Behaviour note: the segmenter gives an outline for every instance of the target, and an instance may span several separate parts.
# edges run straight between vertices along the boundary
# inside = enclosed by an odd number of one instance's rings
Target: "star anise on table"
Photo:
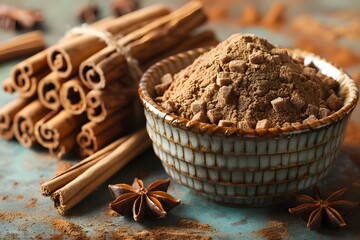
[[[41,12],[39,11],[28,9],[17,8],[12,6],[9,6],[4,4],[0,4],[0,27],[7,29],[30,29],[35,27],[43,20],[43,16]]]
[[[337,228],[342,228],[348,226],[343,218],[343,216],[346,214],[352,209],[358,205],[358,202],[354,202],[343,200],[346,190],[346,188],[338,190],[333,193],[325,199],[322,198],[319,190],[317,186],[314,186],[314,196],[304,195],[296,195],[296,201],[300,204],[296,207],[288,209],[290,213],[300,217],[307,221],[307,227],[311,229],[319,228],[325,224],[330,227]]]
[[[182,201],[166,193],[170,183],[170,179],[159,180],[155,181],[145,188],[142,180],[136,178],[131,186],[127,184],[121,184],[109,185],[109,189],[112,194],[116,199],[110,203],[110,208],[115,211],[121,215],[130,215],[132,214],[135,221],[141,221],[144,217],[146,215],[156,218],[162,218],[166,217],[168,211],[169,211],[180,203]]]

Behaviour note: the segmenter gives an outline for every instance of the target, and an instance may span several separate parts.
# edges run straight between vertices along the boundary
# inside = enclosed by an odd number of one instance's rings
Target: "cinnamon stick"
[[[219,41],[215,35],[212,30],[207,30],[202,32],[194,34],[185,39],[181,43],[166,51],[153,58],[142,65],[141,64],[141,68],[144,72],[145,71],[154,64],[159,61],[170,56],[189,50],[198,48],[203,47],[209,47],[217,45]]]
[[[68,112],[64,110],[59,111],[54,111],[50,113],[42,119],[36,123],[35,128],[35,135],[36,139],[42,146],[46,148],[55,150],[67,139],[69,135],[76,136],[77,132],[80,128],[86,121],[86,115],[73,115]],[[73,146],[68,146],[66,150],[70,150]],[[71,142],[75,144],[75,140]],[[72,138],[75,139],[75,137]]]
[[[24,34],[18,35],[4,42],[0,43],[0,62],[2,62],[17,58],[31,55],[40,51],[45,48],[45,41],[43,36],[40,31],[34,31]]]
[[[89,168],[75,179],[56,191],[51,196],[51,198],[54,202],[56,208],[60,214],[65,214],[70,209],[85,198],[118,171],[126,164],[137,156],[150,146],[151,142],[147,135],[146,130],[143,129],[124,137],[125,141],[122,144],[109,154]]]
[[[106,156],[112,152],[128,138],[123,137],[113,142],[107,146],[100,150],[68,169],[46,182],[41,185],[41,191],[42,195],[46,196],[50,196],[54,192],[60,188],[64,186],[70,182],[96,163],[102,160]]]
[[[85,34],[72,39],[68,41],[64,41],[52,47],[47,56],[47,61],[51,69],[59,74],[60,77],[65,78],[69,77],[78,71],[81,62],[100,50],[106,47],[106,43],[98,37]],[[142,9],[119,18],[109,21],[107,25],[96,29],[105,30],[113,34],[125,34],[134,29],[133,26],[140,24],[145,21],[163,16],[169,12],[167,8],[162,5],[154,5],[147,8]]]
[[[40,80],[50,73],[50,69],[47,63],[47,55],[51,48],[48,48],[30,57],[19,63],[13,67],[10,74],[10,78],[13,84],[14,89],[23,97],[31,97],[35,95],[37,91],[37,87]],[[112,20],[112,18],[107,18],[95,23],[90,26],[102,26]],[[76,37],[72,37],[63,40],[63,42],[70,41]]]
[[[70,80],[63,84],[60,90],[60,102],[64,109],[70,113],[74,115],[79,115],[85,112],[87,104],[86,95],[88,93],[89,89],[84,86],[78,77],[76,77],[71,80]]]
[[[13,127],[15,136],[19,143],[25,147],[29,147],[33,146],[36,142],[34,131],[36,122],[41,119],[51,111],[42,106],[41,102],[38,100],[34,100],[15,115]]]
[[[131,128],[132,121],[130,121],[132,114],[131,108],[124,108],[108,117],[101,123],[91,122],[91,121],[82,126],[81,131],[77,136],[77,142],[80,147],[80,154],[82,158],[87,157],[91,155],[100,149],[104,147],[127,132],[129,132]]]
[[[66,79],[60,78],[56,72],[52,72],[39,81],[37,91],[40,102],[47,108],[53,110],[58,110],[61,106],[59,93],[62,85],[70,79]]]
[[[123,85],[131,86],[135,82],[129,78],[131,77],[122,77],[116,81],[112,82],[102,90],[93,90],[88,93],[87,98],[87,116],[90,121],[97,122],[101,122],[105,120],[108,116],[122,108],[124,104],[133,100],[134,93],[131,88],[127,91],[125,96],[123,90],[127,88]],[[170,50],[163,53],[154,58],[140,66],[144,71],[149,67],[158,61],[169,56],[194,48],[212,46],[216,45],[218,41],[212,31],[205,31],[200,33],[193,35],[186,39],[180,44]]]
[[[59,143],[59,145],[53,148],[49,148],[49,152],[52,156],[53,155],[59,159],[60,159],[74,148],[76,144],[76,138],[78,131],[74,131],[76,132],[70,134],[63,139]]]
[[[4,92],[9,93],[7,94],[11,94],[15,92],[15,90],[12,79],[11,78],[7,78],[9,79],[6,79],[3,83],[2,87]]]
[[[14,137],[13,125],[13,121],[15,116],[17,113],[31,102],[31,99],[19,98],[18,98],[3,106],[0,110],[0,137],[6,139],[10,139]]]
[[[206,17],[202,9],[202,4],[196,1],[192,1],[179,9],[150,23],[143,27],[138,29],[119,39],[118,44],[125,47],[133,58],[141,62],[148,60],[152,57],[165,50],[175,46],[188,36],[190,32],[205,22]],[[79,74],[81,79],[86,86],[92,89],[101,89],[111,82],[116,80],[128,72],[126,58],[114,48],[116,47],[108,46],[84,61],[80,64]]]
[[[133,102],[136,96],[136,88],[132,87],[124,87],[123,83],[119,81],[118,82],[114,82],[109,85],[106,89],[100,90],[91,90],[87,95],[87,111],[86,109],[88,120],[99,123],[103,121],[110,115],[116,112],[126,106]],[[126,82],[131,80],[122,80]]]
[[[22,97],[31,97],[36,94],[38,82],[48,74],[51,72],[47,65],[46,58],[47,50],[43,50],[27,59],[14,66],[11,72],[10,78],[12,79],[14,88]]]

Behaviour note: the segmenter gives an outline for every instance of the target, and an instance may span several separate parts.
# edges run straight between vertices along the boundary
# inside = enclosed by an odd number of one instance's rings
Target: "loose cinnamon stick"
[[[205,22],[206,17],[202,9],[202,3],[193,0],[181,8],[138,29],[119,39],[119,45],[124,46],[128,49],[130,55],[139,62],[143,62],[148,59],[165,50],[175,46],[188,36],[190,32]],[[127,63],[124,56],[120,53],[112,46],[108,46],[84,61],[80,66],[79,73],[81,79],[86,86],[92,89],[103,89],[106,85],[127,73]]]
[[[52,47],[47,56],[47,61],[51,69],[59,74],[60,77],[65,78],[69,77],[78,71],[81,62],[100,50],[106,47],[106,43],[102,40],[95,36],[89,35],[82,35],[68,41],[64,41]],[[163,16],[169,12],[167,8],[162,5],[155,5],[148,7],[113,20],[108,23],[107,25],[97,29],[105,30],[113,34],[125,34],[132,30],[134,25],[138,25],[145,21]]]
[[[34,131],[35,126],[36,122],[41,119],[51,111],[42,106],[41,102],[38,100],[34,100],[15,115],[13,127],[14,129],[14,133],[16,138],[19,142],[21,144],[25,147],[29,147],[33,146],[36,142]]]
[[[86,95],[88,93],[89,89],[84,86],[78,77],[76,77],[71,80],[70,80],[63,84],[60,90],[60,102],[64,109],[70,113],[74,115],[79,115],[85,112],[87,104]]]
[[[103,158],[111,153],[127,139],[126,137],[122,137],[100,150],[68,169],[46,182],[41,185],[41,192],[43,196],[48,196],[60,188],[64,186],[70,182],[96,163],[103,159]]]
[[[143,129],[124,137],[126,140],[117,148],[98,162],[89,168],[75,179],[56,191],[51,196],[51,198],[54,202],[56,208],[60,214],[65,214],[67,211],[85,198],[118,171],[126,164],[150,146],[151,142],[147,135],[146,130]]]
[[[36,94],[38,82],[48,74],[51,72],[47,65],[46,59],[47,49],[40,52],[25,60],[14,66],[11,72],[11,78],[13,82],[14,89],[23,97],[31,97]]]
[[[77,142],[80,147],[80,154],[82,158],[87,157],[91,155],[100,149],[104,147],[110,143],[114,140],[120,137],[131,130],[131,126],[132,122],[131,120],[132,112],[130,108],[124,108],[119,111],[106,118],[103,122],[99,123],[93,122],[89,122],[82,126],[81,131],[77,136]]]
[[[17,113],[31,102],[31,99],[19,98],[18,98],[3,106],[0,110],[0,137],[6,139],[10,139],[14,137],[13,125],[13,121],[15,116]]]
[[[59,93],[62,85],[70,79],[66,79],[60,78],[56,72],[52,72],[39,81],[37,91],[40,102],[47,108],[52,110],[56,110],[60,109],[61,106]]]
[[[11,94],[15,92],[15,90],[12,79],[10,78],[6,79],[3,83],[3,86],[2,87],[4,92],[9,93],[7,94]]]
[[[108,116],[116,112],[120,109],[134,101],[136,94],[136,88],[132,87],[125,87],[119,80],[118,82],[114,82],[109,85],[106,89],[100,90],[91,90],[87,95],[87,111],[86,109],[88,120],[99,123],[105,120],[107,116]],[[123,80],[126,81],[131,81],[129,80]]]
[[[68,112],[64,110],[59,111],[55,111],[50,113],[41,120],[36,123],[35,128],[35,136],[37,140],[42,146],[46,148],[55,150],[66,140],[69,135],[74,135],[78,133],[77,130],[81,128],[79,127],[86,122],[86,115],[73,115]],[[69,150],[73,147],[71,146],[65,150]]]
[[[0,62],[6,61],[20,57],[28,56],[38,52],[45,48],[45,41],[43,36],[40,31],[34,31],[28,33],[22,34],[12,38],[0,44]]]

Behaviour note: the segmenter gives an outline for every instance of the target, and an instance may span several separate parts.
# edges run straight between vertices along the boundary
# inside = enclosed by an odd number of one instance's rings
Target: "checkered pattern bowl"
[[[332,77],[338,81],[340,85],[339,94],[344,98],[344,106],[333,114],[310,124],[304,124],[293,127],[274,128],[257,130],[244,130],[219,126],[192,121],[168,113],[153,101],[156,96],[154,88],[161,80],[162,76],[168,73],[174,74],[188,66],[207,49],[198,49],[170,57],[152,66],[142,77],[139,88],[139,94],[144,107],[147,121],[147,131],[153,143],[153,147],[156,154],[161,160],[167,174],[180,183],[200,193],[209,199],[224,204],[243,206],[262,206],[269,205],[279,202],[292,193],[306,188],[314,184],[326,175],[337,156],[339,149],[344,138],[346,124],[358,100],[358,88],[352,79],[340,69],[313,54],[299,50],[290,50],[291,55],[304,58],[304,65],[312,63],[319,68],[322,73]]]

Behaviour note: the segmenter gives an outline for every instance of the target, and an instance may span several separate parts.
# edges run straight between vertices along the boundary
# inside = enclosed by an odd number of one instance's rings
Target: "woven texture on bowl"
[[[147,130],[152,141],[155,153],[160,158],[167,173],[178,182],[193,189],[214,201],[232,205],[253,206],[262,206],[272,204],[281,200],[290,193],[301,190],[313,184],[326,175],[338,153],[344,137],[346,124],[351,112],[356,104],[358,96],[357,88],[351,79],[339,70],[314,55],[296,50],[293,54],[304,58],[306,63],[312,62],[321,69],[324,74],[329,75],[340,82],[340,93],[344,99],[344,107],[327,118],[323,119],[312,125],[302,125],[297,128],[275,128],[268,131],[244,131],[233,128],[227,128],[190,121],[167,113],[154,103],[153,99],[155,95],[154,86],[160,83],[161,77],[167,73],[175,74],[193,62],[196,57],[203,53],[204,49],[195,50],[171,57],[157,64],[148,70],[143,77],[140,84],[139,93],[145,109],[145,114],[147,121]]]

